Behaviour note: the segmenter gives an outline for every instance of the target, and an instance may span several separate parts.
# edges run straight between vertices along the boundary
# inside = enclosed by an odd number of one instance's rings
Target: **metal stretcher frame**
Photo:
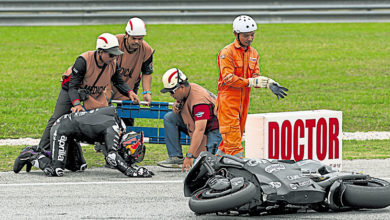
[[[174,103],[166,102],[151,102],[151,106],[147,106],[147,102],[142,102],[139,104],[133,104],[133,102],[129,100],[112,100],[111,102],[116,104],[117,108],[118,116],[122,118],[130,118],[137,119],[135,118],[158,119],[164,119],[165,114],[172,111],[171,107]],[[158,144],[165,144],[165,132],[164,128],[154,127],[145,127],[131,126],[127,126],[126,131],[134,131],[138,132],[143,131],[145,136],[148,140],[149,143]],[[183,145],[190,145],[190,137],[186,134],[180,131],[180,143]]]

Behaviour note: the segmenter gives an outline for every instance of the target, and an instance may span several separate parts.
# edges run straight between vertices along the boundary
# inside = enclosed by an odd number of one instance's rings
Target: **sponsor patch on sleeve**
[[[210,118],[210,109],[208,105],[206,104],[202,104],[194,107],[194,111],[193,113],[194,119],[195,121],[199,120],[208,119]]]
[[[77,74],[79,71],[75,68],[73,68],[73,71]]]
[[[250,57],[250,61],[256,62],[257,59],[255,58]]]
[[[194,115],[199,118],[203,116],[204,114],[204,112],[199,112]]]

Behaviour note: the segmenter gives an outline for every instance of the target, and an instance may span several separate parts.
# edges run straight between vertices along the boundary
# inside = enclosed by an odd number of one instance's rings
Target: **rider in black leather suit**
[[[86,165],[81,149],[77,147],[77,142],[86,142],[90,144],[97,142],[104,143],[106,149],[102,150],[107,163],[111,165],[129,177],[150,177],[154,174],[143,167],[132,167],[134,163],[142,161],[145,151],[141,135],[136,133],[124,133],[126,127],[122,121],[117,115],[115,107],[114,106],[97,109],[87,112],[77,112],[64,115],[57,120],[51,129],[50,136],[50,153],[38,152],[29,147],[25,148],[15,162],[14,167],[14,172],[17,173],[27,164],[27,171],[31,170],[31,165],[43,170],[47,176],[62,176],[65,168],[74,171],[80,170],[81,171],[85,169]]]

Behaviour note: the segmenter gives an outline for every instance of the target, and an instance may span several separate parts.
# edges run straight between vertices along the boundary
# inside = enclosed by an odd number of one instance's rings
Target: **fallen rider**
[[[86,165],[79,142],[85,142],[91,144],[98,142],[102,143],[107,148],[103,150],[106,162],[120,171],[128,177],[152,177],[154,173],[143,167],[138,167],[134,164],[143,161],[145,153],[145,147],[143,143],[143,133],[139,133],[133,132],[125,133],[126,128],[123,122],[117,115],[115,107],[108,107],[97,109],[87,112],[77,112],[64,115],[57,120],[51,129],[50,136],[50,146],[51,152],[44,152],[32,147],[26,147],[16,159],[14,165],[14,172],[17,173],[27,164],[26,172],[29,172],[32,166],[42,169],[47,176],[63,176],[65,168],[74,171],[82,171],[86,169]]]

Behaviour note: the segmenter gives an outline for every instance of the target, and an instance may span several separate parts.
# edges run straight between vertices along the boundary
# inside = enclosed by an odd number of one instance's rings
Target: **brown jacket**
[[[141,45],[135,52],[131,53],[126,49],[125,44],[125,35],[123,34],[116,35],[119,42],[119,49],[124,52],[123,54],[118,57],[118,64],[121,69],[120,73],[124,81],[128,84],[131,89],[134,89],[135,85],[140,82],[142,74],[141,73],[142,64],[149,59],[152,54],[154,53],[154,49],[151,48],[147,42],[143,41]],[[112,99],[120,100],[124,100],[128,99],[127,97],[122,95],[115,87],[111,86],[114,94]]]
[[[216,110],[215,106],[216,102],[216,96],[212,93],[201,86],[197,84],[193,83],[190,83],[191,88],[188,96],[185,102],[181,111],[181,115],[189,133],[189,134],[192,139],[192,133],[194,132],[195,128],[195,122],[193,112],[195,106],[201,104],[206,104],[210,106],[210,110],[216,115]]]
[[[115,60],[111,63],[107,65],[96,84],[93,86],[102,69],[96,64],[94,56],[95,51],[89,51],[80,55],[86,60],[86,72],[83,80],[80,86],[81,89],[85,89],[89,90],[90,94],[88,99],[84,101],[84,107],[88,110],[104,107],[108,106],[107,97],[106,99],[105,91],[111,82],[111,78],[115,72],[116,62]],[[69,68],[63,75],[64,77],[69,76],[72,72],[72,68]]]

